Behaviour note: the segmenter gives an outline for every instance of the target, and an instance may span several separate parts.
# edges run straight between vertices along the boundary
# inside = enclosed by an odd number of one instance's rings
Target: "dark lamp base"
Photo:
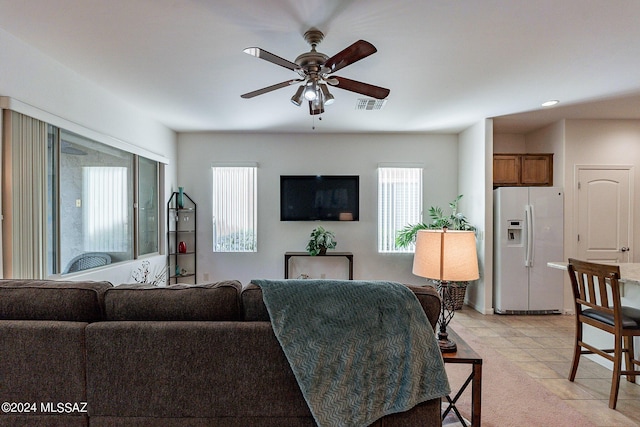
[[[455,342],[451,340],[447,339],[439,339],[438,342],[440,349],[441,352],[444,353],[456,352],[457,350],[457,346]]]

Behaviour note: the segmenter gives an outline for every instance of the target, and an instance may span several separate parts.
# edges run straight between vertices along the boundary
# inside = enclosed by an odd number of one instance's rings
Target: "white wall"
[[[640,175],[636,170],[640,165],[640,120],[565,120],[565,163],[564,170],[565,204],[565,257],[575,257],[577,252],[575,232],[573,227],[575,195],[575,165],[631,165],[634,170],[634,189],[640,188]],[[633,221],[632,262],[640,262],[640,198],[635,197],[633,211]],[[587,327],[585,334],[585,341],[602,348],[613,348],[613,340],[611,335]],[[626,285],[623,303],[637,307],[640,300],[640,287],[633,285]],[[611,368],[611,363],[598,356],[588,356],[598,363]],[[636,357],[640,354],[638,350],[640,339],[635,338]]]
[[[526,153],[527,151],[525,135],[521,134],[494,134],[493,137],[493,153]]]
[[[553,162],[553,176],[554,180],[553,185],[559,187],[564,187],[565,149],[565,130],[564,121],[560,121],[553,124],[527,134],[525,137],[527,153],[554,153]]]
[[[99,133],[124,144],[141,148],[152,153],[156,153],[169,160],[166,170],[166,182],[165,191],[167,195],[176,180],[177,137],[175,132],[152,120],[142,112],[125,103],[94,83],[87,80],[50,57],[26,44],[0,28],[0,96],[8,97],[47,113],[73,126],[72,131],[84,134],[84,130]],[[99,279],[120,283],[140,263],[138,262],[124,263],[102,272]],[[96,278],[95,275],[78,275],[78,278]],[[167,259],[163,257],[154,257],[159,259]]]
[[[640,165],[640,121],[636,120],[566,120],[565,127],[565,168],[564,172],[565,192],[565,223],[571,224],[574,218],[573,208],[575,201],[575,165],[632,165],[635,171],[633,184],[635,189],[640,188],[640,175],[636,170]],[[632,262],[640,262],[640,198],[635,198],[633,208]],[[569,236],[569,240],[565,240],[565,253],[567,257],[576,255],[575,236],[570,235],[570,230],[565,229],[565,233]]]
[[[493,314],[493,283],[492,274],[493,244],[492,189],[493,181],[492,177],[493,127],[493,120],[487,119],[474,125],[463,132],[459,136],[459,193],[464,195],[460,204],[460,209],[477,228],[477,243],[480,273],[480,278],[468,286],[466,296],[466,303],[483,314]]]
[[[279,175],[284,174],[356,174],[360,176],[360,222],[322,222],[324,227],[335,232],[338,244],[335,250],[354,252],[354,279],[394,280],[407,283],[422,284],[424,280],[411,274],[413,254],[377,254],[377,164],[382,163],[422,163],[424,167],[424,200],[425,210],[432,205],[445,206],[458,195],[458,147],[456,135],[386,134],[310,134],[250,134],[187,133],[179,135],[180,153],[178,167],[178,182],[198,204],[198,281],[236,279],[244,283],[256,278],[284,278],[284,253],[288,251],[304,251],[311,231],[319,223],[309,222],[279,222]],[[212,253],[211,188],[211,165],[215,162],[247,162],[258,162],[258,252],[247,254]],[[310,265],[302,265],[298,271],[323,271],[327,278],[338,277],[346,272],[346,261],[336,260],[319,269]],[[329,260],[310,260],[315,263]]]

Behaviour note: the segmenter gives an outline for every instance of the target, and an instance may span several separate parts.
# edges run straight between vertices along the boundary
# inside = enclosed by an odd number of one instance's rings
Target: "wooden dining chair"
[[[619,266],[586,262],[569,258],[568,269],[574,297],[576,317],[576,334],[573,360],[569,380],[574,381],[581,355],[586,354],[597,354],[613,362],[613,375],[610,393],[609,406],[612,410],[616,408],[621,375],[626,375],[627,381],[635,382],[636,374],[640,375],[640,371],[635,370],[635,365],[640,366],[640,361],[635,358],[633,340],[635,336],[640,336],[640,309],[625,306],[621,305],[621,294],[619,285],[620,271]],[[601,349],[583,341],[583,324],[587,324],[614,335],[614,349]],[[624,371],[622,367],[622,357],[623,353],[625,357]]]

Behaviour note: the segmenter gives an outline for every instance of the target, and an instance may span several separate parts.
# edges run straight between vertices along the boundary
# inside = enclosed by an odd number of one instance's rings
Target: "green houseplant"
[[[451,213],[446,215],[441,207],[430,206],[429,211],[430,223],[425,223],[409,224],[397,233],[396,240],[397,247],[407,247],[414,243],[417,232],[423,229],[441,229],[445,227],[451,230],[459,230],[474,231],[477,229],[470,224],[467,219],[462,213],[458,212],[458,203],[463,196],[459,194],[449,205]]]
[[[469,223],[467,219],[462,213],[458,212],[458,203],[463,196],[459,194],[449,205],[451,213],[447,215],[442,208],[433,206],[429,208],[430,223],[425,223],[409,224],[399,231],[396,237],[396,245],[399,247],[407,247],[414,243],[417,234],[419,230],[428,229],[441,229],[445,227],[451,230],[477,231],[475,227]],[[451,292],[450,297],[453,299],[449,303],[457,310],[461,309],[463,304],[466,288],[469,282],[456,282],[451,284]]]
[[[331,249],[335,248],[337,244],[334,233],[330,231],[326,230],[321,226],[319,226],[313,230],[310,235],[310,239],[307,245],[306,249],[311,256],[321,255],[325,254],[327,249]]]

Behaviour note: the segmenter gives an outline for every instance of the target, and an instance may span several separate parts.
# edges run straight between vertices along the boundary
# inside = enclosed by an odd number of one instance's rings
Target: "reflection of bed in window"
[[[111,258],[109,254],[98,252],[87,252],[79,255],[73,258],[68,264],[66,268],[62,273],[65,274],[89,269],[110,264],[111,262]]]

